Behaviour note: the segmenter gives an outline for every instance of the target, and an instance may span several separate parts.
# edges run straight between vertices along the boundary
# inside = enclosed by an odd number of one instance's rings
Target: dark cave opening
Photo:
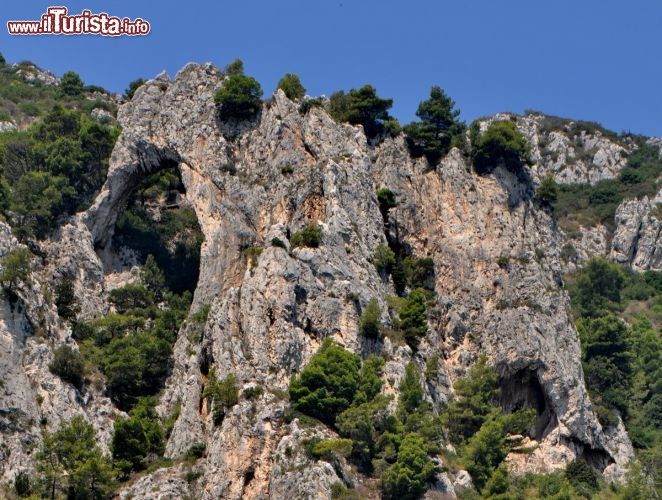
[[[116,222],[112,243],[116,253],[125,247],[136,252],[141,265],[145,263],[149,255],[153,256],[156,262],[165,275],[167,288],[175,293],[193,292],[197,285],[200,266],[200,254],[203,235],[194,210],[186,200],[186,193],[178,163],[174,160],[166,158],[160,161],[157,169],[134,180],[134,187],[126,197]]]
[[[508,414],[518,410],[532,408],[536,410],[536,419],[530,431],[531,437],[539,441],[545,437],[557,424],[557,417],[551,406],[549,399],[545,393],[534,370],[526,368],[518,371],[513,374],[502,376],[500,380],[500,389],[498,403]]]

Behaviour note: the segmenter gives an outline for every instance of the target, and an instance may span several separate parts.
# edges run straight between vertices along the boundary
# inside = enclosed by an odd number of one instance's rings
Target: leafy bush
[[[203,457],[206,449],[205,443],[199,442],[194,442],[187,451],[186,457],[190,459],[198,459]]]
[[[81,95],[83,91],[84,85],[83,81],[77,73],[72,71],[68,71],[64,73],[61,79],[59,88],[65,96],[76,97]]]
[[[246,248],[242,251],[242,255],[244,255],[250,262],[251,268],[255,268],[257,265],[259,257],[263,251],[262,247],[255,245],[253,245]]]
[[[24,498],[30,496],[32,492],[32,486],[29,474],[25,471],[21,471],[17,473],[14,479],[14,491],[19,497]]]
[[[359,380],[360,358],[344,349],[327,337],[305,368],[297,375],[292,378],[289,387],[289,394],[295,409],[303,413],[314,417],[332,426],[338,414],[350,407],[358,387]]]
[[[517,172],[525,165],[530,163],[530,149],[526,140],[517,129],[515,123],[508,121],[496,121],[490,125],[484,134],[480,135],[472,146],[472,156],[475,170],[481,174],[488,173],[495,167],[502,163],[510,170]]]
[[[261,99],[263,93],[259,82],[254,78],[238,73],[232,73],[224,82],[223,87],[217,91],[214,97],[214,101],[218,107],[218,114],[220,119],[225,121],[230,119],[245,120],[253,118],[258,114],[261,109],[262,104]]]
[[[0,284],[9,289],[15,288],[19,282],[26,282],[30,275],[30,263],[32,255],[29,249],[21,246],[13,249],[7,254],[0,258]]]
[[[55,433],[44,432],[42,444],[36,455],[36,468],[39,475],[40,498],[60,498],[61,494],[66,494],[66,498],[106,498],[112,491],[113,479],[112,469],[108,459],[104,456],[98,446],[93,426],[80,415],[76,415],[68,423],[63,421]]]
[[[347,94],[343,91],[339,91],[332,94],[328,106],[328,112],[334,119],[340,122],[348,122],[355,125],[362,125],[367,138],[372,139],[384,132],[384,122],[390,118],[388,111],[392,106],[394,100],[390,99],[384,99],[377,96],[375,88],[370,85],[366,85],[358,89],[351,89]]]
[[[555,181],[553,175],[549,174],[542,180],[536,191],[535,197],[539,202],[548,206],[553,206],[557,202],[558,198],[558,186]]]
[[[300,105],[298,110],[301,115],[306,115],[311,109],[316,107],[320,108],[324,106],[324,102],[318,98],[313,98],[309,99],[305,99]]]
[[[617,264],[610,263],[602,257],[596,257],[588,261],[582,269],[578,272],[574,283],[570,288],[572,304],[582,316],[596,317],[610,311],[616,311],[620,309],[621,293],[624,286],[624,273]]]
[[[371,338],[379,338],[381,331],[380,323],[381,315],[381,310],[376,299],[372,298],[363,312],[359,320],[359,332],[366,337]]]
[[[314,438],[305,443],[306,452],[313,459],[329,461],[335,460],[339,457],[347,458],[350,454],[352,449],[352,440],[343,438],[335,439],[327,439],[323,440],[318,438]]]
[[[112,339],[104,350],[104,358],[101,363],[101,368],[106,378],[106,384],[109,396],[120,409],[130,409],[140,397],[156,394],[170,372],[171,362],[172,344],[166,339],[160,338],[153,332],[140,333]]]
[[[292,234],[290,241],[291,248],[302,247],[306,247],[315,248],[319,247],[322,241],[322,228],[316,224],[310,224],[303,229]]]
[[[209,398],[211,404],[214,423],[220,426],[225,416],[226,412],[239,402],[239,395],[236,377],[233,373],[228,374],[224,379],[217,379],[214,368],[209,374],[209,378],[202,395],[203,398]]]
[[[49,369],[53,374],[57,375],[65,381],[71,383],[80,390],[84,384],[85,370],[85,364],[83,358],[79,352],[67,345],[63,345],[54,351],[54,359],[49,365]]]
[[[427,332],[428,326],[426,312],[427,296],[423,290],[418,288],[413,290],[407,298],[400,311],[397,326],[403,333],[406,342],[413,348],[417,347],[419,341]]]
[[[565,475],[569,482],[576,488],[581,491],[587,490],[591,492],[597,491],[599,487],[599,479],[596,472],[584,459],[578,458],[569,463],[566,469]]]
[[[371,259],[371,261],[379,273],[386,275],[390,274],[393,270],[396,264],[396,255],[387,245],[379,244],[376,248]]]
[[[274,247],[278,247],[280,248],[287,249],[287,248],[286,244],[279,238],[275,237],[271,239],[271,245]]]
[[[396,196],[390,189],[386,188],[381,188],[376,191],[377,200],[379,204],[380,210],[384,219],[387,221],[389,209],[397,207],[397,201]]]
[[[278,83],[277,88],[281,89],[290,100],[300,99],[304,97],[306,90],[301,83],[300,79],[296,74],[288,73],[282,77]]]
[[[227,75],[244,75],[244,62],[240,59],[236,59],[224,67],[224,70]]]
[[[254,387],[249,387],[244,390],[242,394],[244,398],[248,400],[252,399],[256,399],[260,397],[264,392],[264,389],[260,386],[252,386]]]
[[[154,408],[157,402],[155,398],[143,398],[131,411],[128,419],[116,420],[110,447],[116,466],[125,474],[144,469],[148,464],[148,459],[150,455],[158,456],[163,454],[165,447],[164,434],[157,414]]]
[[[55,304],[60,317],[66,320],[74,320],[80,309],[74,291],[73,281],[71,279],[64,277],[57,282],[55,286]]]
[[[432,86],[430,93],[430,99],[420,102],[415,116],[420,117],[420,122],[413,122],[405,126],[404,130],[407,135],[407,141],[411,154],[416,157],[425,156],[430,164],[436,164],[441,158],[447,154],[451,147],[459,145],[464,141],[463,137],[466,127],[464,123],[458,120],[460,113],[455,107],[455,102],[438,86]]]
[[[493,402],[498,384],[498,379],[496,374],[488,364],[487,356],[482,355],[470,368],[466,377],[458,380],[454,385],[457,398],[449,403],[443,419],[452,443],[461,444],[476,433],[487,419],[494,406]]]
[[[385,499],[417,500],[427,489],[426,483],[431,480],[436,470],[434,464],[427,455],[427,444],[421,436],[413,433],[405,436],[398,451],[396,462],[383,472],[381,479]]]

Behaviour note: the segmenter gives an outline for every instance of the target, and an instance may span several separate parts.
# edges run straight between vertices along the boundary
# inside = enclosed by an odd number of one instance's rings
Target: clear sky
[[[4,1],[1,12],[0,49],[8,62],[29,60],[60,75],[69,69],[78,72],[85,81],[121,93],[134,78],[152,78],[165,69],[171,77],[186,63],[211,61],[221,67],[237,57],[244,60],[246,73],[259,79],[268,97],[284,72],[298,73],[311,96],[371,83],[381,96],[395,99],[392,113],[404,123],[413,119],[419,101],[428,97],[431,85],[440,85],[457,103],[465,121],[502,111],[522,112],[528,108],[555,115],[597,121],[614,130],[662,136],[662,0],[408,0],[276,0],[153,2],[117,0],[111,2],[63,0],[70,13],[79,13],[84,9],[132,19],[139,17],[151,22],[152,32],[145,37],[55,36],[9,36],[5,24],[9,20],[38,20],[53,3],[40,1]]]

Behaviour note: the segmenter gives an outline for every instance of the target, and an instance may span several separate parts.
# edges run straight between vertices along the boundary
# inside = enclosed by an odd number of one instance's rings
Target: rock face
[[[623,165],[623,147],[599,136],[578,135],[578,149],[594,151],[590,164],[578,160],[576,169],[562,169],[568,158],[548,159],[562,149],[568,155],[568,136],[552,130],[541,147],[540,117],[518,118],[518,126],[527,133],[539,161],[527,183],[500,166],[490,176],[477,176],[459,150],[454,150],[434,169],[410,156],[402,136],[369,146],[361,128],[335,122],[322,110],[314,107],[305,115],[278,90],[253,123],[241,127],[218,123],[212,96],[222,84],[222,74],[212,65],[188,65],[171,82],[165,74],[141,86],[117,116],[123,130],[112,155],[108,180],[91,208],[60,230],[57,239],[44,245],[49,258],[35,273],[35,284],[64,274],[73,279],[85,319],[107,312],[105,279],[112,271],[113,250],[110,242],[121,204],[142,177],[163,168],[177,166],[205,237],[192,312],[207,304],[211,309],[201,336],[190,335],[193,323],[183,325],[175,347],[175,366],[161,399],[162,416],[182,408],[167,445],[167,457],[181,458],[194,443],[205,443],[206,454],[187,472],[181,464],[152,473],[121,492],[120,498],[329,498],[333,483],[355,484],[346,466],[312,461],[303,454],[301,442],[311,431],[284,420],[288,379],[305,364],[328,335],[360,355],[386,355],[385,391],[396,393],[406,364],[412,360],[422,367],[434,355],[441,359],[438,379],[427,383],[426,398],[439,404],[453,397],[453,383],[484,352],[501,375],[502,406],[507,410],[533,406],[537,412],[534,436],[539,448],[513,466],[518,470],[550,471],[581,455],[613,478],[634,453],[623,427],[607,435],[596,419],[584,385],[578,337],[569,314],[569,300],[562,286],[561,252],[566,241],[547,212],[532,201],[535,181],[552,171],[564,182],[590,182],[614,176]],[[46,415],[48,429],[71,413],[84,413],[99,431],[100,442],[107,447],[112,429],[110,402],[91,389],[83,397],[48,373],[49,348],[28,326],[27,315],[3,300],[0,310],[0,369],[8,370],[0,411],[17,411],[20,427],[0,427],[12,454],[0,462],[3,481],[30,463],[28,452],[40,439],[39,420]],[[391,210],[389,229],[417,256],[433,259],[436,297],[429,330],[417,351],[360,336],[357,319],[372,297],[385,309],[386,296],[395,292],[391,282],[381,277],[369,260],[378,245],[387,241],[375,191],[386,186],[397,195],[398,207]],[[641,253],[641,269],[659,262],[652,230],[642,235],[643,221],[652,227],[651,202],[623,208],[623,234],[612,253],[636,260]],[[233,372],[242,387],[261,386],[265,391],[258,399],[239,401],[219,425],[214,424],[202,392],[212,367],[220,378]],[[27,308],[47,310],[45,338],[57,343],[73,342],[51,307],[40,304],[37,288],[21,297]],[[311,223],[321,225],[323,237],[319,248],[289,248],[290,235]],[[452,483],[468,484],[467,478],[439,475],[437,488],[452,497]],[[264,248],[254,266],[241,252],[250,245]],[[15,244],[0,224],[0,255]],[[183,481],[181,475],[194,472],[195,480]],[[274,238],[280,239],[287,248],[271,245]]]
[[[623,202],[617,209],[615,218],[616,230],[612,240],[610,257],[617,262],[630,265],[633,269],[641,271],[648,270],[662,270],[662,215],[659,209],[659,203],[662,203],[662,191],[654,199],[646,197],[640,200],[631,200]]]

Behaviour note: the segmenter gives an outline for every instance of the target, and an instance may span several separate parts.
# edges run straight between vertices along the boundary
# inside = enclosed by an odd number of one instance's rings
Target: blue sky
[[[1,15],[0,50],[10,63],[28,59],[58,74],[71,69],[79,73],[85,81],[121,93],[130,81],[138,77],[151,78],[165,69],[172,77],[185,63],[211,61],[221,67],[238,57],[244,60],[246,72],[259,80],[268,96],[284,72],[296,72],[312,96],[372,83],[381,96],[394,98],[393,114],[405,123],[413,119],[418,103],[428,96],[431,85],[440,85],[455,99],[465,121],[502,111],[522,112],[529,108],[556,115],[598,121],[610,129],[662,136],[662,5],[659,0],[559,0],[543,2],[536,0],[411,0],[407,2],[387,0],[285,0],[153,2],[118,0],[112,2],[72,1],[54,4],[67,6],[71,14],[85,9],[133,19],[139,17],[151,22],[152,32],[146,37],[52,36],[10,36],[4,24],[9,20],[38,20],[53,2],[4,2]]]

